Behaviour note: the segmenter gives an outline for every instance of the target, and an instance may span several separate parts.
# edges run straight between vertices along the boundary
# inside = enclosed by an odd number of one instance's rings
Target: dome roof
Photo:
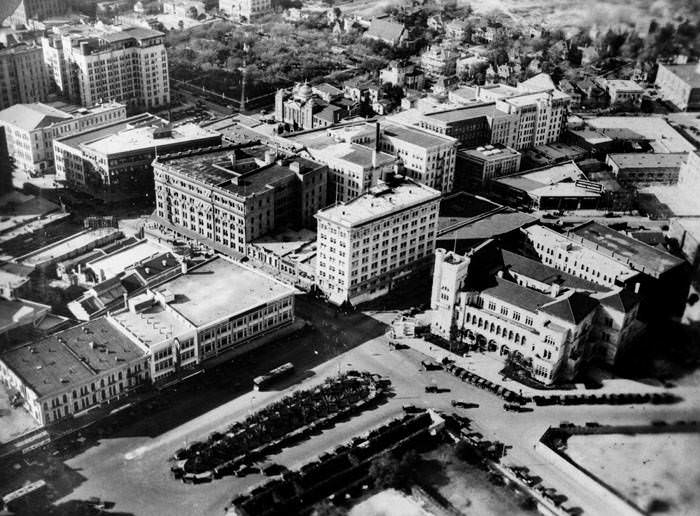
[[[300,97],[307,98],[312,97],[313,93],[312,89],[308,82],[304,82],[304,84],[300,86],[299,91],[298,93]]]

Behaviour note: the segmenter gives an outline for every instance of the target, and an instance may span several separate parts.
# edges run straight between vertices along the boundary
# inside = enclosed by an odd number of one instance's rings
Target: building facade
[[[651,154],[647,153],[611,153],[606,156],[606,163],[610,168],[612,173],[620,183],[641,185],[650,184],[676,184],[679,180],[679,172],[688,159],[689,155],[685,153]]]
[[[421,56],[421,68],[428,76],[451,76],[456,74],[456,65],[458,53],[449,47],[433,45],[428,48]]]
[[[0,125],[5,127],[10,155],[14,158],[16,166],[22,170],[35,174],[50,172],[54,167],[53,141],[59,138],[125,119],[126,115],[126,108],[123,104],[111,103],[95,106],[89,109],[75,109],[69,106],[70,112],[37,102],[36,104],[17,104],[0,112]]]
[[[499,145],[487,145],[469,149],[460,149],[457,153],[457,163],[455,175],[455,188],[467,188],[471,186],[484,187],[490,180],[514,174],[520,170],[521,154],[513,149]]]
[[[306,82],[295,85],[292,89],[281,89],[277,91],[275,98],[275,121],[289,125],[293,131],[300,130],[308,130],[323,127],[327,127],[337,123],[354,112],[352,106],[344,104],[342,99],[327,100],[320,92],[315,92],[313,87]]]
[[[429,266],[435,245],[440,192],[405,178],[391,178],[387,183],[382,182],[365,194],[346,203],[340,203],[317,213],[318,228],[317,285],[332,303],[339,305],[348,302],[355,304],[365,302],[388,293],[396,283]]]
[[[679,109],[684,111],[696,109],[700,109],[700,63],[676,65],[670,65],[659,63],[655,84],[659,90],[663,98],[669,101]]]
[[[631,105],[637,108],[641,106],[644,89],[635,82],[630,80],[607,80],[605,82],[610,100],[611,105]]]
[[[5,0],[8,5],[8,12],[0,12],[0,24],[2,21],[2,15],[7,15],[5,21],[10,25],[23,25],[29,28],[34,28],[33,21],[41,21],[64,13],[68,7],[66,0]],[[10,12],[13,7],[15,9]]]
[[[54,152],[57,180],[65,182],[67,186],[108,202],[115,202],[127,199],[146,198],[154,199],[153,161],[158,155],[220,145],[222,140],[221,135],[191,123],[173,127],[164,120],[149,114],[142,114],[121,121],[54,140]]]
[[[235,18],[249,21],[253,19],[269,13],[272,11],[272,0],[219,0],[219,9],[229,15]]]
[[[48,75],[44,64],[43,55],[40,47],[21,45],[8,49],[0,49],[0,109],[4,109],[18,103],[30,103],[46,101],[49,91]]]
[[[186,237],[211,244],[221,252],[239,257],[246,255],[248,243],[281,228],[289,226],[315,228],[314,214],[326,205],[327,183],[327,166],[302,158],[277,158],[273,149],[263,146],[221,147],[158,158],[154,163],[156,214],[160,222]]]
[[[57,29],[57,33],[41,38],[47,67],[51,75],[51,79],[61,93],[73,102],[88,106],[107,101],[117,101],[126,105],[130,113],[168,106],[170,102],[168,63],[164,42],[165,35],[160,32],[138,27],[120,28],[113,27],[100,29],[88,26],[71,26]]]

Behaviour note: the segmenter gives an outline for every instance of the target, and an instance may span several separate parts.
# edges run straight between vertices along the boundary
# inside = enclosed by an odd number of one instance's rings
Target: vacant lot
[[[698,514],[700,507],[700,471],[697,466],[697,451],[700,447],[700,433],[668,433],[664,434],[643,434],[631,435],[617,434],[595,435],[579,435],[570,437],[566,453],[582,467],[619,492],[642,510],[652,512],[651,508],[660,511],[667,506],[665,514],[684,515]]]

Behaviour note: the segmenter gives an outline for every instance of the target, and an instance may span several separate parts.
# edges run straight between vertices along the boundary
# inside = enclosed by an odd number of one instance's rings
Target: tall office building
[[[99,28],[81,25],[56,29],[57,33],[42,38],[44,57],[50,78],[61,93],[73,102],[88,106],[107,101],[116,101],[126,104],[130,113],[168,106],[170,99],[167,56],[164,44],[164,33],[142,28]]]
[[[355,304],[365,302],[388,293],[397,282],[429,267],[434,253],[440,192],[432,188],[401,177],[393,177],[381,182],[367,193],[345,203],[339,203],[317,213],[318,231],[317,285],[332,303],[339,305],[348,302]]]
[[[19,45],[12,48],[0,50],[0,110],[18,103],[29,103],[46,101],[48,93],[48,79],[41,48],[24,45]]]

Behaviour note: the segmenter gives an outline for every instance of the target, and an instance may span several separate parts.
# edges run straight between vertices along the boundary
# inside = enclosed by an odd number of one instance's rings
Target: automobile
[[[444,369],[442,365],[436,362],[428,360],[424,360],[420,363],[426,371],[440,370]]]
[[[585,426],[591,428],[598,427],[602,426],[599,423],[595,422],[587,422],[586,421]]]
[[[404,405],[403,408],[404,412],[408,414],[419,413],[425,412],[426,409],[412,405]]]
[[[437,393],[439,392],[439,388],[435,385],[429,385],[425,387],[425,392],[428,393]]]
[[[532,408],[523,406],[515,403],[505,403],[503,406],[506,411],[523,412],[529,412],[533,410]]]
[[[478,408],[479,404],[478,403],[459,401],[461,400],[451,400],[451,404],[453,407],[466,409],[473,408]]]
[[[557,219],[558,217],[558,215],[554,213],[546,213],[542,215],[543,220],[544,219]]]

